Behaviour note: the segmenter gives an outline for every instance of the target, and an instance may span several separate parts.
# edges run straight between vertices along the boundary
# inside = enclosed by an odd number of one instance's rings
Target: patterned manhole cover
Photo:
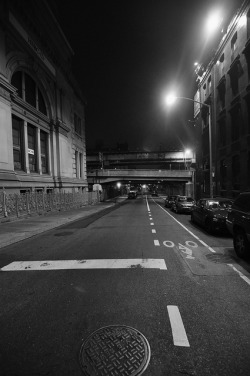
[[[73,232],[60,232],[62,233],[58,233],[53,236],[67,236],[73,234]]]
[[[149,363],[151,353],[149,343],[143,334],[133,328],[126,326],[114,325],[98,329],[87,338],[82,345],[80,352],[80,361],[82,369],[85,375],[92,376],[136,376],[141,375],[146,369]]]
[[[215,263],[234,263],[235,261],[235,260],[232,256],[223,254],[216,253],[214,254],[210,254],[206,255],[206,258],[210,261],[214,262]]]

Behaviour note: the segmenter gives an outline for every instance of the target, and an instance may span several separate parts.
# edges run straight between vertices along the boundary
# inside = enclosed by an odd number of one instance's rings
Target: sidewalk
[[[73,209],[63,211],[49,212],[42,215],[32,216],[18,219],[14,221],[0,223],[0,248],[2,248],[12,244],[23,240],[68,223],[82,218],[88,217],[120,203],[128,198],[123,196],[113,200],[99,203],[95,205],[82,207],[83,208]]]

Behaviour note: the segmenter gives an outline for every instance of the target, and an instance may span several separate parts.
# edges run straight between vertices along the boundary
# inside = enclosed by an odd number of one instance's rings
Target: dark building
[[[0,186],[10,193],[21,193],[29,191],[56,191],[61,190],[70,192],[87,188],[84,110],[84,98],[72,75],[71,64],[74,54],[55,17],[47,1],[43,0],[2,0],[0,4]]]
[[[209,106],[211,110],[211,137],[212,159],[213,189],[213,194],[218,196],[235,197],[242,191],[250,189],[250,4],[249,0],[243,2],[241,7],[233,17],[226,30],[212,59],[204,71],[197,72],[200,74],[197,93],[194,99],[206,104],[197,109],[196,114],[197,126],[197,132],[200,133],[201,141],[196,154],[197,165],[196,178],[196,196],[200,197],[210,195],[209,182],[209,173],[210,169],[209,156],[210,151],[209,142]]]

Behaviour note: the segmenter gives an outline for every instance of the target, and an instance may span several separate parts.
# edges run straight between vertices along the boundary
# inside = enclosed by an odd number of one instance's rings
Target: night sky
[[[212,55],[220,34],[220,30],[208,38],[204,29],[205,22],[211,11],[217,8],[222,9],[224,20],[228,19],[231,10],[239,7],[241,0],[126,0],[102,0],[73,0],[69,1],[49,0],[56,5],[54,12],[63,30],[75,53],[73,68],[74,74],[86,99],[86,139],[87,149],[115,148],[118,143],[128,143],[129,150],[137,150],[154,151],[162,149],[180,149],[193,146],[193,125],[187,121],[193,119],[193,102],[179,100],[174,107],[166,108],[163,104],[163,94],[174,88],[178,95],[192,98],[196,90],[196,78],[193,65],[196,60],[203,63]]]

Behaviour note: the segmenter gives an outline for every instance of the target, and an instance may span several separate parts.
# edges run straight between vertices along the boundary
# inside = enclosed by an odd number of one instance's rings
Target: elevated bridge
[[[87,175],[89,183],[98,183],[102,184],[121,181],[127,182],[131,181],[141,183],[148,183],[156,181],[169,182],[181,182],[185,183],[194,181],[193,180],[194,169],[186,170],[160,170],[142,169],[138,170],[130,169],[111,169],[107,170],[99,169],[101,170],[89,171]]]
[[[150,184],[153,188],[168,194],[188,194],[193,193],[195,156],[191,151],[184,151],[136,152],[125,151],[103,152],[91,152],[87,153],[87,176],[89,185],[97,184],[101,184],[103,188],[107,190],[111,188],[115,189],[117,182],[119,182],[123,185],[127,185],[141,186],[145,184]]]

